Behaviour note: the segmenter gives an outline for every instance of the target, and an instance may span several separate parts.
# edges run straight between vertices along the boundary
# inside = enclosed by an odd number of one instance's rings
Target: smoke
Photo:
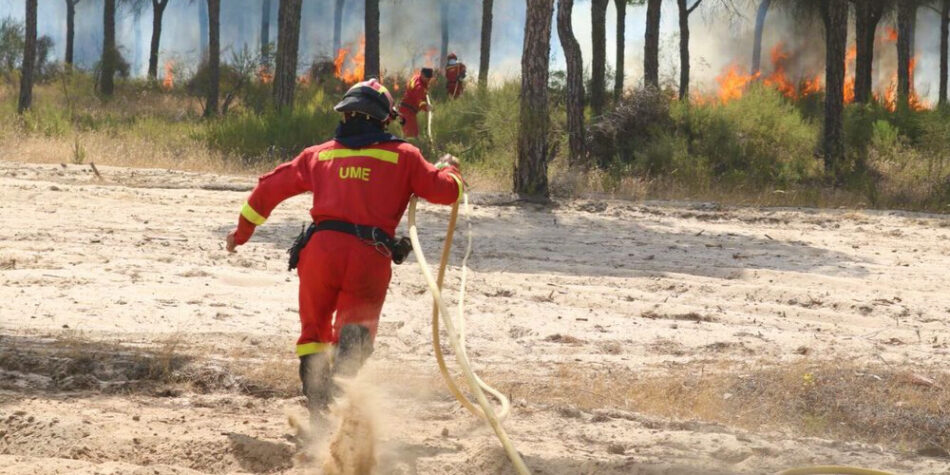
[[[461,61],[468,64],[471,76],[476,76],[479,56],[481,1],[468,0],[381,0],[381,57],[383,72],[404,72],[425,65],[427,52],[440,49],[440,1],[449,2],[449,50],[458,54]],[[690,17],[692,90],[714,89],[716,77],[731,64],[749,68],[754,11],[751,7],[739,19],[719,9],[719,2],[708,0]],[[523,0],[495,0],[490,71],[493,82],[519,78],[525,15]],[[200,1],[171,0],[164,15],[161,49],[162,62],[173,59],[180,66],[194,68],[201,56]],[[765,61],[772,46],[783,41],[787,50],[803,52],[798,65],[804,70],[823,72],[824,50],[820,25],[805,33],[782,11],[773,9],[768,16],[763,47]],[[222,60],[246,48],[255,53],[260,43],[261,0],[227,0],[221,4]],[[304,0],[302,10],[300,56],[301,72],[315,59],[332,59],[333,0]],[[152,16],[148,1],[137,16],[129,6],[120,7],[117,20],[117,41],[135,76],[146,75]],[[936,14],[923,7],[918,12],[916,89],[923,97],[935,101],[938,69],[939,24]],[[77,6],[75,63],[89,69],[99,60],[102,40],[102,0],[81,0]],[[625,74],[627,87],[641,84],[645,6],[628,6],[626,18]],[[664,2],[661,29],[661,78],[666,83],[676,84],[679,70],[677,10],[673,4]],[[65,2],[61,0],[39,1],[39,34],[53,37],[55,59],[63,58],[65,43]],[[590,1],[576,1],[573,16],[574,31],[588,65],[591,57]],[[356,45],[363,32],[363,0],[345,0],[343,42]],[[607,50],[608,68],[615,62],[615,7],[612,1],[607,9]],[[889,80],[896,62],[889,62],[894,49],[887,44],[881,64],[875,64],[877,81]],[[0,17],[24,18],[22,0],[0,0]],[[556,29],[552,27],[551,66],[553,70],[566,68]],[[271,1],[270,41],[276,43],[278,1]]]

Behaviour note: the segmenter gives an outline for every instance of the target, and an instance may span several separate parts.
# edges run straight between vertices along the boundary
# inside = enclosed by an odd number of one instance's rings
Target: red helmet
[[[449,53],[447,56],[447,60],[456,60],[458,59],[456,54],[454,53]]]
[[[376,79],[372,78],[368,80],[357,83],[348,90],[341,101],[333,109],[338,112],[353,112],[365,114],[377,120],[384,122],[394,116],[394,100],[387,88]]]

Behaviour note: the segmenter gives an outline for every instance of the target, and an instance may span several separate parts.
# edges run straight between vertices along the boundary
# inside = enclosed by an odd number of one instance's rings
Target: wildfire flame
[[[752,75],[743,73],[738,65],[732,65],[722,74],[715,79],[719,84],[718,98],[724,104],[733,100],[741,98],[745,89],[750,83],[759,78],[759,73]]]
[[[854,102],[855,98],[855,77],[853,64],[855,64],[857,56],[857,45],[853,45],[846,51],[845,68],[844,99],[844,104],[850,104]]]
[[[891,77],[889,84],[881,91],[874,93],[875,100],[888,110],[894,112],[897,107],[897,92],[898,72],[895,72]],[[917,56],[910,58],[909,67],[910,92],[908,99],[908,104],[911,110],[919,111],[929,108],[928,104],[922,100],[914,89],[914,73],[916,68]],[[892,44],[897,42],[898,38],[898,31],[892,27],[886,27],[883,41]]]
[[[791,79],[788,72],[796,63],[797,53],[790,53],[780,42],[771,51],[771,73],[764,75],[760,73],[751,74],[743,72],[743,68],[737,64],[728,65],[716,79],[719,86],[716,97],[722,104],[741,98],[751,83],[761,80],[762,84],[776,90],[789,99],[799,99],[824,91],[824,72],[804,72],[798,80]],[[852,45],[846,50],[845,67],[845,79],[843,97],[845,103],[853,103],[855,99],[855,64],[857,56],[857,45]],[[892,111],[896,108],[896,88],[897,76],[895,72],[890,82],[885,88],[874,94],[874,98],[886,108]],[[913,76],[917,61],[915,56],[910,63],[911,89],[909,103],[911,110],[922,110],[929,107],[913,89]],[[888,26],[876,43],[893,43],[897,41],[897,30]],[[714,98],[697,95],[694,100],[705,104]],[[875,50],[883,49],[878,45]]]
[[[259,81],[263,84],[268,84],[272,83],[274,78],[274,74],[267,65],[261,65],[257,71],[257,77]]]
[[[365,36],[361,36],[359,42],[359,48],[354,56],[347,60],[347,56],[351,53],[352,45],[348,45],[349,47],[339,49],[334,60],[334,76],[340,79],[347,84],[354,84],[363,80],[365,68]]]
[[[892,43],[896,43],[898,39],[898,31],[892,27],[889,26],[885,28],[885,40]]]
[[[735,64],[728,67],[716,80],[720,86],[717,95],[722,104],[741,98],[744,92],[750,84],[760,79],[764,85],[775,89],[788,98],[797,99],[819,92],[823,89],[822,75],[819,74],[796,81],[792,80],[787,72],[787,65],[792,56],[785,49],[783,43],[778,43],[771,51],[772,73],[763,78],[761,73],[750,74],[744,73],[739,65]]]
[[[437,58],[440,52],[434,47],[427,50],[424,54],[424,63],[425,67],[431,68],[435,68],[438,63]]]
[[[169,60],[164,63],[164,75],[162,85],[163,89],[167,91],[172,89],[174,85],[174,61]]]

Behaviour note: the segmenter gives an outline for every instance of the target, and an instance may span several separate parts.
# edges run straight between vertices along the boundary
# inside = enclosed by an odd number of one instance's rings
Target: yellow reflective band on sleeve
[[[361,149],[357,150],[351,149],[333,149],[321,151],[318,155],[318,160],[321,161],[333,160],[338,158],[359,157],[368,157],[394,164],[398,164],[399,153],[380,149]]]
[[[459,177],[452,173],[446,173],[451,177],[457,182],[459,190],[457,201],[462,199],[463,191],[463,182],[460,177]]]
[[[241,215],[246,219],[253,224],[257,226],[264,224],[266,218],[262,216],[255,210],[248,204],[250,203],[245,202],[241,211]]]
[[[296,347],[296,353],[298,357],[300,357],[312,354],[321,353],[329,350],[333,347],[331,343],[326,343],[310,342],[312,343],[298,344]]]

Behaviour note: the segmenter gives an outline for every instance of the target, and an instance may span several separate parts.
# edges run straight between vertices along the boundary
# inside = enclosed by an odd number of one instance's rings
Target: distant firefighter
[[[416,114],[421,111],[429,111],[433,108],[427,101],[427,97],[428,89],[433,78],[433,68],[422,68],[419,73],[412,77],[407,86],[406,92],[399,105],[398,112],[402,119],[403,129],[403,137],[410,138],[418,137],[419,132]]]
[[[464,63],[459,62],[456,53],[450,53],[447,57],[447,62],[445,74],[447,82],[447,88],[448,96],[452,98],[457,98],[463,93],[464,87],[464,80],[466,76],[466,67]]]

